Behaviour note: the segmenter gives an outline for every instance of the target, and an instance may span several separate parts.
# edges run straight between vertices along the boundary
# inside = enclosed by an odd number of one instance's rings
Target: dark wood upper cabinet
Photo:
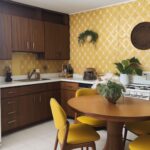
[[[66,60],[70,59],[70,41],[69,43],[70,39],[69,30],[69,26],[64,25],[60,25],[59,31],[60,33],[60,40],[59,38],[60,46],[59,44],[60,48],[59,48],[61,51],[61,59],[65,59]]]
[[[44,52],[44,22],[37,20],[30,19],[31,36],[31,47],[33,51],[38,52]]]
[[[45,22],[45,57],[46,59],[59,60],[68,60],[69,58],[69,27],[66,25],[56,24],[48,22]]]
[[[12,55],[12,52],[25,52],[42,53],[41,57],[42,59],[45,55],[45,59],[52,60],[69,60],[70,58],[69,37],[69,15],[62,13],[56,12],[35,7],[25,5],[17,3],[6,1],[0,1],[0,54],[0,59],[11,59]]]
[[[11,16],[9,15],[5,15],[7,14],[0,13],[0,59],[3,60],[7,60],[11,59]]]
[[[12,49],[13,51],[28,52],[44,52],[44,25],[42,21],[35,20],[22,17],[14,16],[12,16]]]
[[[15,51],[29,51],[30,49],[30,39],[31,41],[29,34],[30,33],[29,26],[29,19],[23,17],[13,16],[12,17],[12,50]]]

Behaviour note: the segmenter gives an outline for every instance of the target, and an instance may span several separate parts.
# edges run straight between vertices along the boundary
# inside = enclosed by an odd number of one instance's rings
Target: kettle
[[[87,68],[84,72],[84,74],[83,79],[86,80],[96,80],[97,78],[97,74],[95,68]]]

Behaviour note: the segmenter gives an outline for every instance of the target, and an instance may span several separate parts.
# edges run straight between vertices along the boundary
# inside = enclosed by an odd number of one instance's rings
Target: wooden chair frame
[[[125,131],[124,132],[123,143],[125,148],[125,146],[126,140],[131,142],[133,140],[127,139],[127,135],[128,129],[125,127],[124,126]]]
[[[60,144],[60,146],[61,150],[71,150],[75,148],[81,148],[81,150],[83,150],[83,147],[87,147],[85,148],[88,150],[89,146],[90,148],[91,146],[92,150],[96,150],[96,146],[94,141],[84,143],[76,144],[69,144],[68,145],[67,140],[69,129],[69,127],[70,125],[68,121],[66,123],[66,130],[64,138],[63,143]],[[57,132],[56,139],[55,143],[54,150],[57,150],[58,142],[59,142],[58,139],[58,133],[59,129]]]

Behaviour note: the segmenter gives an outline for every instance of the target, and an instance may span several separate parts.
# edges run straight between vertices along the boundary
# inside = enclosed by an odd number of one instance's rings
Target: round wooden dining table
[[[73,98],[68,101],[68,104],[74,111],[82,113],[88,116],[94,117],[98,119],[105,120],[106,120],[107,124],[107,139],[106,144],[104,148],[104,150],[123,150],[124,148],[122,138],[122,134],[123,126],[125,122],[142,121],[150,119],[150,101],[136,99],[130,98],[123,98],[119,100],[116,104],[113,104],[109,102],[103,97],[99,95],[94,95],[90,96],[85,96],[77,97]]]

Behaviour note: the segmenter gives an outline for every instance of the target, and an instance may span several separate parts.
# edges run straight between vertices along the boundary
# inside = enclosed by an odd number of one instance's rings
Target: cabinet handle
[[[41,94],[40,97],[39,101],[41,104],[42,101]]]
[[[35,97],[34,95],[33,103],[35,104]]]
[[[15,94],[17,92],[9,91],[8,90],[8,94]]]
[[[8,101],[7,104],[9,105],[17,103],[14,101]]]
[[[27,49],[29,49],[30,48],[29,41],[27,41]]]
[[[32,47],[33,45],[33,49],[35,49],[35,44],[34,41]]]
[[[16,120],[12,120],[8,122],[8,125],[12,124],[16,122]]]
[[[76,87],[71,86],[67,86],[64,88],[69,89],[74,89]]]
[[[16,111],[11,111],[13,112],[8,112],[8,115],[11,115],[16,113]]]

